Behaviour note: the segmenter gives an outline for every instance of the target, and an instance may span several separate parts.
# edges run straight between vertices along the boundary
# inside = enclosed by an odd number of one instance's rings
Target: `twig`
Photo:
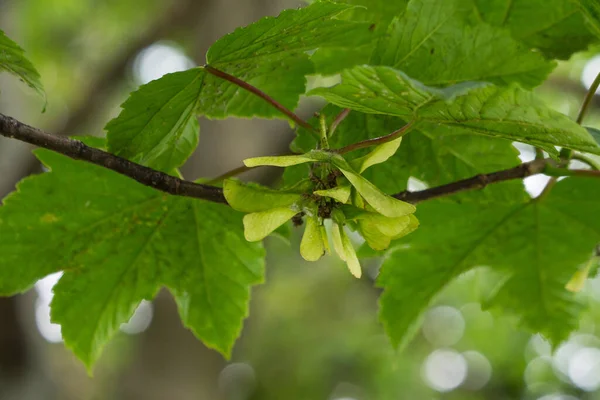
[[[351,110],[348,108],[346,108],[336,116],[336,117],[329,128],[328,136],[329,134],[330,138],[334,133],[339,125],[349,114]]]
[[[14,138],[31,144],[55,151],[74,159],[86,161],[114,171],[131,178],[142,184],[173,195],[197,198],[219,203],[227,203],[221,189],[216,187],[186,181],[135,163],[96,148],[90,147],[79,141],[60,136],[47,133],[22,123],[10,117],[0,114],[0,135],[10,138]]]
[[[597,91],[600,86],[600,73],[599,73],[588,90],[585,97],[581,107],[576,120],[577,124],[581,125],[584,119],[590,105]]]
[[[241,166],[234,169],[228,171],[206,182],[207,185],[212,185],[220,182],[228,178],[230,178],[241,174],[257,167],[253,167]]]
[[[217,69],[209,65],[205,65],[204,69],[209,73],[236,85],[244,89],[261,98],[299,125],[312,132],[315,132],[315,128],[291,111],[264,92],[242,80],[223,71]]]
[[[411,121],[401,128],[387,135],[354,143],[349,145],[332,151],[339,154],[343,154],[357,150],[386,143],[396,139],[408,133],[413,126],[414,122],[415,121]]]
[[[219,203],[227,204],[222,188],[186,181],[135,163],[96,148],[90,147],[79,141],[51,134],[32,127],[0,113],[0,136],[12,138],[54,151],[74,159],[88,162],[108,169],[131,178],[142,184],[173,195],[191,197]],[[487,174],[483,174],[459,181],[420,191],[414,192],[404,191],[393,196],[410,203],[416,203],[473,189],[481,189],[493,183],[523,178],[537,174],[546,173],[555,176],[588,176],[600,178],[600,171],[586,170],[570,170],[557,167],[557,163],[550,159],[539,159],[508,169]]]
[[[406,191],[393,195],[395,198],[415,204],[420,202],[469,190],[482,189],[489,185],[494,183],[516,179],[521,179],[530,176],[542,173],[552,161],[547,159],[542,159],[525,163],[513,168],[495,172],[488,174],[482,174],[466,179],[416,192]]]
[[[579,112],[576,120],[577,124],[581,125],[584,119],[590,105],[597,91],[600,86],[600,72],[598,74],[590,87],[587,92]],[[548,182],[539,196],[539,198],[543,198],[549,194],[557,182],[557,177],[552,177]],[[562,148],[560,155],[561,159],[567,164],[573,155],[573,151],[566,148]]]

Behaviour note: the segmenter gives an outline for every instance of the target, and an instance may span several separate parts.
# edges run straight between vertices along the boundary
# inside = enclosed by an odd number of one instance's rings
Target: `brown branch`
[[[577,124],[581,125],[584,119],[588,109],[594,97],[600,86],[600,73],[599,73],[588,90],[585,97],[580,109],[576,120]]]
[[[96,148],[90,147],[79,141],[56,135],[50,134],[22,123],[10,117],[0,114],[0,135],[18,140],[58,152],[71,158],[89,162],[111,170],[131,178],[142,184],[173,195],[198,198],[214,202],[227,204],[221,188],[186,181],[135,163]]]
[[[57,152],[74,159],[88,162],[111,170],[133,179],[142,184],[173,195],[196,198],[219,203],[227,204],[222,188],[186,181],[156,170],[143,166],[96,148],[90,147],[79,141],[56,135],[51,134],[27,125],[0,113],[0,136],[12,138]],[[538,159],[512,168],[487,174],[483,174],[459,181],[416,192],[404,191],[393,196],[399,199],[412,203],[416,203],[469,190],[480,189],[494,183],[523,178],[542,173],[553,176],[587,176],[600,178],[600,171],[588,170],[570,170],[559,167],[558,163],[550,159]]]
[[[235,168],[224,173],[206,182],[206,184],[211,185],[218,183],[224,180],[241,174],[249,171],[257,167],[254,167],[241,166],[236,168]]]
[[[350,113],[352,111],[348,108],[346,108],[338,114],[332,123],[330,127],[328,132],[328,136],[332,136],[338,127]]]
[[[595,79],[590,87],[587,92],[581,107],[578,113],[576,121],[577,124],[581,125],[584,119],[589,107],[593,100],[597,91],[600,86],[600,73],[598,73]],[[547,183],[539,197],[542,198],[548,195],[556,184],[558,180],[557,177],[552,177]],[[566,165],[573,155],[573,150],[566,148],[561,149],[560,156],[564,164]]]
[[[538,174],[543,173],[547,166],[554,161],[547,159],[538,159],[518,166],[513,168],[495,172],[488,174],[482,174],[466,179],[416,192],[404,191],[392,196],[396,198],[414,204],[428,200],[469,190],[482,189],[491,184],[515,179],[519,179]]]
[[[375,146],[389,142],[398,138],[404,135],[409,132],[413,125],[415,121],[411,121],[401,128],[387,135],[354,143],[349,145],[332,151],[339,154],[344,154],[361,149],[370,147]]]
[[[295,122],[295,123],[311,132],[315,132],[315,128],[267,94],[259,89],[238,78],[223,71],[217,69],[209,65],[205,65],[204,68],[208,73],[234,84],[244,89],[261,98],[270,104],[279,111]]]

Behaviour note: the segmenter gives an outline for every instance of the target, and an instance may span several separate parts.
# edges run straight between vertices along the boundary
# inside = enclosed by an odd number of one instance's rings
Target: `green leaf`
[[[505,31],[482,23],[472,26],[469,20],[471,7],[466,0],[411,0],[405,14],[392,22],[385,37],[379,43],[370,64],[390,66],[403,71],[410,76],[428,85],[435,86],[446,86],[467,81],[486,81],[504,85],[518,81],[524,88],[531,88],[541,84],[556,65],[544,59],[539,53],[535,53],[517,42]]]
[[[369,30],[364,32],[365,38],[368,42],[362,45],[356,45],[356,39],[347,43],[343,46],[322,48],[317,49],[310,59],[315,66],[315,72],[324,75],[332,75],[355,65],[368,64],[374,49],[377,45],[379,38],[384,35],[390,22],[394,17],[402,14],[406,8],[407,0],[397,0],[393,1],[383,0],[344,0],[336,2],[359,6],[344,13],[340,18],[353,21],[362,21],[370,23]],[[349,43],[352,43],[352,48],[347,47]]]
[[[409,0],[397,0],[393,1],[383,0],[338,0],[335,2],[356,6],[344,15],[348,20],[369,22],[382,25],[390,22],[392,18],[404,12],[404,11]]]
[[[4,32],[0,29],[0,71],[6,71],[16,76],[33,89],[45,99],[46,97],[43,87],[40,80],[40,75],[34,66],[25,56],[25,51],[16,43],[6,36]]]
[[[587,17],[588,25],[593,33],[598,37],[600,37],[600,3],[596,0],[574,0],[575,3],[578,4],[583,13]]]
[[[381,300],[381,317],[394,345],[406,345],[418,327],[422,313],[441,290],[460,274],[479,266],[487,266],[507,276],[491,299],[489,304],[514,312],[520,319],[522,324],[530,330],[541,333],[555,344],[566,338],[577,325],[580,305],[564,287],[580,264],[588,260],[600,238],[600,220],[588,218],[600,212],[600,203],[594,200],[600,196],[600,186],[594,179],[570,178],[559,182],[551,193],[543,199],[526,200],[519,183],[503,183],[505,189],[514,193],[510,202],[507,198],[494,201],[480,193],[472,193],[469,201],[454,201],[447,199],[425,203],[419,207],[420,228],[415,233],[400,241],[385,259],[378,282],[385,290]]]
[[[590,127],[586,127],[586,129],[597,143],[600,145],[600,130]]]
[[[590,31],[584,27],[584,17],[573,0],[473,0],[476,20],[486,22],[497,27],[509,29],[513,37],[523,42],[529,47],[539,49],[549,58],[568,59],[573,53],[584,50],[592,43],[596,41]]]
[[[129,99],[122,105],[123,109],[118,117],[109,122],[106,127],[109,151],[115,154],[146,166],[165,171],[181,166],[197,147],[199,136],[199,127],[196,115],[196,110],[206,73],[201,69],[195,68],[187,71],[168,74],[159,79],[142,86],[130,95]]]
[[[419,122],[418,128],[425,131],[440,128],[451,129],[456,132],[471,133],[523,142],[542,148],[552,154],[558,154],[554,146],[560,146],[592,153],[600,154],[600,148],[585,130],[564,115],[552,110],[530,93],[515,86],[501,88],[491,85],[482,86],[474,84],[458,85],[442,90],[427,87],[411,79],[401,72],[385,67],[360,66],[346,71],[342,75],[343,82],[331,88],[320,88],[313,90],[309,94],[319,95],[336,105],[367,113],[392,115]]]
[[[289,109],[295,109],[301,93],[305,91],[306,75],[312,74],[314,69],[307,53],[318,48],[354,45],[360,45],[371,40],[372,35],[369,29],[369,23],[360,23],[336,19],[343,12],[349,10],[351,6],[324,1],[320,1],[301,9],[284,11],[276,18],[266,17],[251,25],[238,29],[220,39],[211,46],[207,55],[207,63],[244,81],[260,89]],[[212,118],[222,118],[229,116],[252,117],[281,117],[278,111],[258,97],[228,82],[213,76],[207,76],[200,103],[201,112]]]
[[[65,344],[91,369],[105,344],[130,317],[142,299],[151,299],[162,286],[167,286],[175,296],[184,322],[204,343],[228,356],[247,314],[250,286],[262,282],[264,273],[264,251],[261,245],[248,243],[242,235],[242,215],[226,206],[193,199],[168,196],[106,169],[72,160],[45,150],[38,150],[37,154],[51,172],[28,178],[19,184],[18,191],[8,196],[0,210],[0,294],[10,295],[27,290],[39,279],[53,272],[64,271],[64,275],[54,289],[55,296],[51,306],[53,322],[61,324]]]

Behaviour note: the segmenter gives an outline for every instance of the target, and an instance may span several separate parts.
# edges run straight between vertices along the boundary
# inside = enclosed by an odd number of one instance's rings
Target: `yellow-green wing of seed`
[[[236,210],[244,212],[257,212],[264,211],[275,208],[279,208],[289,206],[300,200],[303,196],[299,193],[287,192],[274,190],[255,184],[246,184],[236,179],[228,179],[224,181],[223,190],[226,199],[230,206]]]
[[[373,207],[379,213],[387,217],[399,217],[414,213],[416,209],[414,205],[398,200],[381,192],[376,186],[361,176],[353,172],[345,170],[341,171],[348,179],[367,203]]]
[[[259,241],[263,239],[298,213],[298,211],[288,207],[282,207],[269,210],[247,214],[243,217],[244,233],[246,240],[251,241],[249,242]]]
[[[310,162],[316,161],[312,159],[303,155],[291,155],[289,156],[271,156],[250,158],[243,161],[245,166],[249,167],[268,166],[287,167]]]
[[[384,216],[376,212],[359,208],[351,205],[343,205],[341,209],[347,219],[372,224],[382,234],[387,236],[394,237],[402,232],[412,223],[417,220],[412,214],[404,216],[392,218]]]
[[[324,225],[320,225],[321,236],[323,241],[323,245],[326,253],[330,255],[331,251],[329,244],[327,233],[326,229]]]
[[[369,181],[354,171],[344,159],[332,158],[332,163],[339,168],[342,173],[350,182],[367,203],[373,207],[379,213],[388,217],[399,217],[414,213],[416,209],[414,205],[401,201],[385,194]]]
[[[343,243],[341,235],[342,235],[343,227],[334,222],[332,225],[332,240],[335,250],[339,257],[342,261],[346,261],[346,254]]]
[[[354,160],[350,163],[354,170],[358,171],[360,173],[364,172],[368,168],[372,166],[386,161],[395,154],[400,146],[403,137],[401,137],[394,140],[377,146],[370,152],[364,156]]]
[[[330,153],[323,151],[314,150],[307,153],[299,155],[270,156],[249,158],[243,161],[246,167],[251,167],[266,166],[287,167],[301,164],[311,162],[328,161],[331,157]]]
[[[349,270],[351,274],[357,278],[360,278],[362,274],[362,270],[355,250],[349,238],[343,229],[340,230],[342,244],[345,252],[345,260],[347,264]]]
[[[358,220],[359,228],[361,234],[371,248],[375,250],[384,250],[388,248],[392,239],[398,236],[407,234],[407,228],[409,227],[411,220],[410,216],[406,216],[395,218],[390,218],[375,214],[370,213],[371,215],[366,216]]]
[[[579,292],[582,290],[587,279],[590,271],[595,262],[599,262],[599,259],[597,257],[593,257],[585,266],[585,267],[575,272],[575,273],[565,287],[568,290],[572,292]]]
[[[325,251],[321,228],[316,217],[306,218],[306,227],[300,245],[300,252],[303,258],[308,261],[316,261],[324,255]]]
[[[412,214],[408,216],[409,218],[409,222],[407,226],[400,232],[392,237],[393,240],[395,240],[405,236],[411,233],[416,230],[419,226],[419,222],[417,218],[417,217]]]
[[[345,186],[338,186],[334,188],[323,190],[318,190],[313,192],[313,193],[323,197],[327,197],[332,198],[337,201],[341,203],[347,203],[350,197],[351,193],[351,188],[350,184]]]
[[[376,225],[372,223],[368,220],[359,220],[358,223],[359,227],[359,231],[362,236],[370,247],[375,250],[381,251],[386,249],[390,246],[391,240],[391,236],[384,235],[380,232]]]

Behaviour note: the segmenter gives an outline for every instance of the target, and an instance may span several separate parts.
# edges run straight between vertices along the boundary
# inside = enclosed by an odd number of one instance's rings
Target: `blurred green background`
[[[325,399],[329,400],[406,399],[540,399],[549,400],[600,399],[600,279],[589,280],[579,296],[591,306],[581,319],[580,330],[554,351],[541,337],[524,332],[508,317],[482,311],[477,299],[488,274],[469,273],[447,288],[427,313],[417,337],[403,353],[393,352],[377,319],[379,289],[374,286],[379,260],[367,260],[364,278],[356,281],[334,256],[315,264],[302,261],[297,252],[300,232],[295,231],[290,244],[274,237],[266,242],[269,250],[267,283],[254,290],[250,316],[230,362],[208,349],[181,326],[173,301],[164,292],[152,303],[143,303],[123,331],[107,348],[91,379],[79,361],[61,344],[60,327],[49,323],[49,307],[55,275],[42,280],[28,294],[0,300],[0,400],[93,399],[217,399],[236,400]],[[0,77],[0,111],[32,125],[63,135],[102,135],[104,123],[118,114],[119,106],[137,86],[171,72],[203,64],[205,52],[212,42],[235,28],[302,3],[287,0],[0,0],[0,28],[24,48],[40,72],[48,95],[48,111],[42,115],[43,102],[29,89],[4,73]],[[250,120],[201,121],[201,146],[182,171],[187,178],[212,177],[237,166],[244,157],[284,152],[293,136],[287,122]],[[538,93],[553,107],[573,117],[600,67],[599,48],[562,63]],[[25,144],[4,139],[0,140],[0,199],[14,188],[15,183],[28,174],[43,172]],[[266,183],[277,183],[277,171],[260,171],[245,176]],[[298,113],[307,118],[322,105],[304,99]],[[527,178],[527,188],[534,196],[545,184],[545,177]],[[599,99],[586,125],[600,127]],[[532,148],[518,145],[524,161],[535,157]]]

